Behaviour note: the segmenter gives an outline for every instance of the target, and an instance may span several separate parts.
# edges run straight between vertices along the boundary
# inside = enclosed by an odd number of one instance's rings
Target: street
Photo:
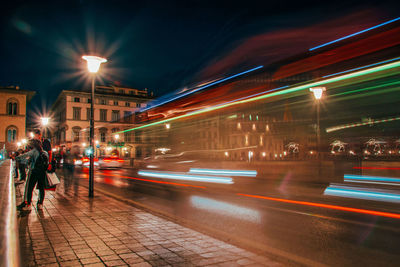
[[[144,177],[139,175],[137,169],[121,169],[117,170],[95,170],[95,191],[100,190],[120,199],[137,203],[154,212],[165,216],[175,221],[187,224],[196,229],[254,250],[260,250],[278,257],[285,258],[298,264],[311,265],[350,266],[354,265],[371,266],[395,266],[400,258],[400,250],[398,246],[400,239],[399,219],[395,217],[399,212],[398,204],[327,196],[323,195],[324,190],[321,186],[296,183],[278,183],[274,181],[267,181],[261,177],[235,177],[233,184],[219,184],[199,182],[192,182]],[[66,170],[59,170],[59,174],[64,178],[64,190],[74,195],[74,185],[88,183],[88,168],[76,168],[73,172]],[[383,216],[364,214],[365,211],[382,212]],[[356,211],[340,210],[345,208],[356,208]],[[330,207],[320,207],[319,204],[326,204]]]

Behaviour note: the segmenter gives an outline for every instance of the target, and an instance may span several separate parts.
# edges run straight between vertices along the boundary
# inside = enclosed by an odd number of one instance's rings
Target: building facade
[[[26,109],[27,103],[31,100],[35,93],[36,92],[30,91],[22,90],[17,86],[11,86],[9,87],[0,87],[0,148],[1,150],[4,146],[7,151],[13,151],[18,148],[17,143],[22,141],[26,136]]]
[[[136,143],[132,132],[127,132],[123,134],[119,134],[117,139],[113,133],[128,129],[134,127],[134,113],[141,108],[146,107],[146,103],[153,98],[148,95],[147,90],[140,90],[132,88],[112,86],[97,86],[95,90],[94,115],[95,127],[94,137],[96,149],[95,152],[97,156],[112,154],[116,154],[126,158],[133,158],[141,148],[142,144]],[[89,146],[91,93],[87,91],[63,90],[58,97],[51,110],[51,123],[50,127],[52,134],[52,141],[55,146],[60,148],[67,149],[76,154],[84,154],[86,148]]]

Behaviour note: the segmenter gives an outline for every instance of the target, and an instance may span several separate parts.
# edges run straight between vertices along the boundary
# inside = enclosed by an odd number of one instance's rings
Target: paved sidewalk
[[[231,245],[146,212],[132,206],[96,192],[96,196],[93,200],[88,198],[86,188],[75,185],[73,192],[67,191],[65,194],[61,184],[55,193],[47,191],[43,211],[37,211],[34,207],[30,213],[21,213],[19,218],[22,266],[170,266],[284,266],[268,257],[256,254]],[[17,203],[20,203],[23,192],[23,184],[17,187]],[[36,203],[37,195],[36,193],[32,203]]]

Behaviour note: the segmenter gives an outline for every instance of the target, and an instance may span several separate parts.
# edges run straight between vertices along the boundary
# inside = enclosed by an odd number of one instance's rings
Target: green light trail
[[[400,60],[395,62],[351,73],[330,78],[301,85],[279,91],[269,93],[267,92],[263,95],[249,98],[215,106],[200,110],[187,114],[182,115],[175,117],[155,122],[125,130],[117,132],[114,134],[125,133],[123,132],[133,131],[153,126],[167,123],[173,121],[217,110],[232,106],[238,105],[251,102],[260,100],[272,97],[291,93],[303,90],[308,89],[312,87],[320,86],[353,78],[359,77],[395,68],[400,66]]]

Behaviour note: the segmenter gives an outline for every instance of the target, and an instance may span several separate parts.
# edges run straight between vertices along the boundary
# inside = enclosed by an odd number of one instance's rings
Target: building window
[[[101,132],[100,135],[100,142],[104,142],[102,143],[106,142],[106,132]]]
[[[104,121],[103,122],[107,121],[107,110],[103,109],[100,109],[100,121]]]
[[[130,95],[134,95],[134,91],[132,90],[130,90],[129,93]]]
[[[17,128],[15,127],[10,127],[7,131],[7,141],[11,143],[16,142],[17,138]]]
[[[18,113],[18,105],[16,101],[14,100],[9,101],[11,100],[9,100],[7,107],[8,111],[7,109],[7,114],[10,115],[17,115]]]
[[[106,105],[107,104],[105,99],[100,99],[100,104],[102,105]]]
[[[113,106],[118,106],[118,101],[114,100],[113,104],[115,105]]]
[[[122,89],[120,89],[119,92],[120,94],[124,94],[124,90]]]
[[[74,102],[80,102],[80,98],[79,97],[75,97],[74,100]]]
[[[130,107],[130,102],[125,102],[125,106],[128,107]]]
[[[79,142],[80,136],[80,132],[81,128],[79,127],[73,127],[72,130],[72,140],[75,142]]]
[[[87,101],[87,103],[91,103],[91,98],[88,98]]]
[[[124,122],[130,122],[131,120],[131,112],[129,111],[124,111]]]
[[[91,110],[92,109],[88,108],[86,110],[86,116],[87,120],[90,120],[91,118]]]
[[[136,107],[139,108],[140,108],[140,103],[136,103]]]
[[[118,122],[120,118],[120,111],[116,110],[113,110],[112,113],[112,121],[114,122]]]
[[[76,120],[81,120],[81,108],[77,107],[73,107],[73,119]]]
[[[130,130],[129,132],[125,132],[124,135],[124,141],[128,143],[131,143],[132,141],[131,135],[132,137]]]

